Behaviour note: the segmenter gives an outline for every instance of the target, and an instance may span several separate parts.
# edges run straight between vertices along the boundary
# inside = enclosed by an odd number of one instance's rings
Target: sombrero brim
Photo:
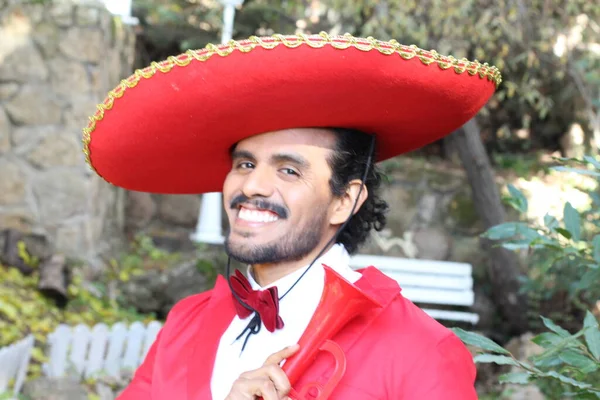
[[[359,129],[377,136],[379,161],[416,149],[439,139],[463,125],[483,107],[501,81],[500,73],[495,67],[450,57],[389,41],[320,34],[309,36],[289,36],[255,37],[218,46],[210,45],[201,50],[188,52],[137,71],[110,92],[84,130],[84,152],[92,169],[110,183],[131,190],[159,193],[200,193],[221,191],[223,181],[230,168],[229,149],[235,143],[252,135],[290,128],[313,127],[346,127]]]

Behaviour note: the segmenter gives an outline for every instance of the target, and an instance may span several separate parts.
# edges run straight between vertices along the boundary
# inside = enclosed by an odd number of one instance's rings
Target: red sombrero
[[[386,42],[349,36],[322,35],[255,37],[218,46],[208,45],[205,49],[187,52],[137,71],[110,92],[84,131],[84,152],[92,169],[110,183],[131,190],[160,193],[200,193],[221,191],[223,181],[230,168],[229,151],[232,144],[252,135],[289,128],[314,127],[345,127],[359,129],[377,136],[379,161],[416,149],[437,140],[463,125],[482,108],[502,80],[496,68],[474,61],[460,60],[392,41]]]

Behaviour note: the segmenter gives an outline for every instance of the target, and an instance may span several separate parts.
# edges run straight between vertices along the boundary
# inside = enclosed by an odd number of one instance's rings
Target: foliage
[[[507,350],[484,336],[457,328],[452,329],[465,344],[483,350],[473,359],[478,363],[491,363],[513,367],[510,372],[504,374],[499,377],[501,383],[523,384],[534,383],[541,387],[544,393],[550,400],[557,399],[562,399],[566,396],[581,399],[600,399],[600,328],[596,319],[592,313],[588,311],[581,329],[573,334],[556,324],[552,320],[542,317],[542,321],[549,331],[537,335],[532,341],[544,349],[541,353],[532,357],[531,361],[523,361],[519,360]]]
[[[496,153],[526,152],[538,148],[561,149],[560,139],[575,122],[581,124],[588,138],[600,143],[600,54],[597,50],[600,15],[600,7],[587,0],[542,1],[432,0],[408,0],[358,1],[330,0],[312,1],[246,0],[235,14],[234,38],[277,33],[316,33],[324,31],[396,40],[460,58],[478,59],[498,66],[503,74],[503,84],[481,114],[485,116],[484,132],[489,151]],[[219,43],[224,9],[218,1],[206,0],[135,0],[134,12],[142,21],[148,54],[139,58],[143,65],[187,49],[203,47],[208,43]]]
[[[588,210],[578,211],[568,202],[564,205],[562,219],[546,213],[543,225],[523,222],[508,222],[492,227],[483,236],[498,241],[500,245],[513,250],[525,250],[529,252],[528,278],[523,281],[523,290],[543,295],[547,301],[565,297],[576,312],[568,308],[552,307],[558,317],[573,324],[566,316],[571,313],[577,319],[576,332],[572,333],[553,318],[541,316],[541,322],[546,330],[531,340],[543,350],[528,361],[518,359],[507,350],[484,336],[458,329],[453,330],[465,343],[484,351],[474,358],[478,363],[493,363],[511,367],[511,372],[500,376],[500,382],[518,384],[536,383],[549,399],[561,399],[566,396],[581,399],[600,399],[600,329],[597,319],[591,311],[600,297],[600,226],[598,193],[592,192],[593,206]],[[555,166],[554,170],[600,177],[600,162],[588,156],[581,159],[558,159],[563,165]],[[526,197],[516,187],[509,185],[506,201],[520,213],[526,213],[529,205]]]
[[[16,269],[0,265],[0,347],[6,346],[19,340],[31,333],[36,338],[29,374],[32,378],[41,374],[41,365],[46,361],[45,346],[48,335],[61,323],[72,325],[83,323],[91,326],[101,322],[111,325],[117,322],[128,322],[141,321],[145,323],[155,319],[154,315],[143,315],[121,303],[109,288],[118,281],[124,282],[134,275],[142,272],[146,268],[154,268],[158,263],[163,269],[165,260],[169,260],[175,256],[154,248],[148,238],[140,236],[133,242],[131,251],[123,256],[119,262],[112,260],[111,266],[105,274],[92,283],[88,283],[82,268],[72,269],[72,277],[68,289],[68,301],[64,307],[59,307],[56,302],[44,296],[38,289],[39,271],[35,270],[29,277]],[[37,262],[33,257],[29,256],[25,248],[21,246],[20,251],[22,259]]]
[[[522,289],[532,296],[539,296],[538,301],[549,304],[555,313],[553,317],[568,322],[570,314],[582,315],[584,311],[592,307],[600,297],[600,253],[600,198],[596,192],[590,192],[593,206],[588,210],[577,211],[569,202],[564,203],[562,219],[547,213],[542,224],[522,222],[508,222],[492,227],[483,235],[488,238],[499,241],[501,246],[514,250],[524,250],[528,252],[528,276],[523,278]],[[600,176],[600,163],[587,155],[584,159],[558,159],[562,162],[579,165],[578,169],[564,164],[552,168],[557,171],[573,172],[587,175]],[[527,200],[523,193],[513,186],[508,185],[509,195],[505,200],[515,209],[524,215],[528,209]],[[563,305],[557,305],[557,301],[561,301]]]

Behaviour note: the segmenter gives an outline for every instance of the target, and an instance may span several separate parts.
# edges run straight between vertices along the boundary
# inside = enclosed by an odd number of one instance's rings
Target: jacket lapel
[[[221,336],[225,331],[231,322],[235,315],[235,310],[229,287],[224,277],[219,275],[216,282],[211,299],[198,325],[197,336],[190,354],[188,361],[188,400],[204,400],[212,398],[210,386],[215,358]]]

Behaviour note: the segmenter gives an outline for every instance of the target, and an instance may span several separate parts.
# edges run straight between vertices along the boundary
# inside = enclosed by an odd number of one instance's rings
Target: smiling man
[[[189,52],[137,72],[111,92],[84,131],[84,149],[91,167],[108,182],[127,189],[158,193],[203,193],[222,190],[229,228],[224,249],[230,257],[247,265],[247,269],[219,277],[213,289],[185,299],[175,305],[144,361],[119,400],[152,399],[319,399],[470,400],[478,398],[474,389],[475,369],[470,353],[454,334],[402,296],[400,285],[377,270],[376,265],[356,272],[349,267],[349,258],[367,238],[371,230],[384,228],[387,205],[378,195],[381,178],[375,164],[440,139],[471,119],[490,97],[501,80],[498,70],[487,65],[443,56],[393,42],[322,34],[311,36],[279,36],[256,38]],[[332,354],[346,362],[340,376]],[[328,339],[333,353],[317,350]],[[368,307],[357,306],[357,297]]]

